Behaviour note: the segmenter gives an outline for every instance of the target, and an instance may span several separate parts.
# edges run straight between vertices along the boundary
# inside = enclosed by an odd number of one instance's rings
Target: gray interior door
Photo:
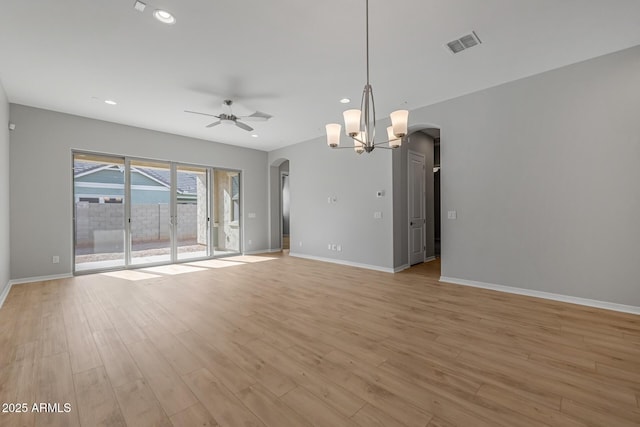
[[[408,181],[409,237],[409,264],[414,265],[425,261],[425,160],[424,155],[413,152],[409,152],[408,165]]]

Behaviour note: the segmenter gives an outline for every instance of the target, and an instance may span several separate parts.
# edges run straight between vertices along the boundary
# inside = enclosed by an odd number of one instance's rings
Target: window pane
[[[238,253],[240,250],[240,174],[236,171],[214,170],[214,203],[213,207],[214,221],[214,254],[218,255],[226,253]]]
[[[75,225],[74,229],[75,253],[75,271],[83,271],[122,266],[125,264],[124,237],[124,206],[122,202],[124,195],[124,158],[89,155],[76,153],[73,158],[74,184],[74,211]]]
[[[131,221],[130,228],[131,264],[147,264],[161,262],[167,262],[171,260],[171,214],[170,210],[171,192],[171,172],[169,163],[134,160],[130,162],[131,204]]]
[[[177,256],[179,260],[207,257],[208,253],[208,205],[207,168],[202,168],[178,165],[176,170],[177,232]]]

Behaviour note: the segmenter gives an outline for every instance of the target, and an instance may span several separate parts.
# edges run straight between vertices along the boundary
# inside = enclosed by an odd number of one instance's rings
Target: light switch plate
[[[377,211],[375,212],[374,213],[374,219],[381,219],[382,217],[382,212],[378,211]]]
[[[248,213],[248,218],[256,218],[256,214],[254,213]]]
[[[448,219],[457,219],[457,213],[454,209],[453,211],[448,211]]]

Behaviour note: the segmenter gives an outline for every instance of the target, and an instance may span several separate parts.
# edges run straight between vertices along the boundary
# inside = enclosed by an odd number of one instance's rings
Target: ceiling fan
[[[220,120],[218,120],[205,126],[209,128],[222,124],[229,125],[234,125],[246,131],[253,131],[253,128],[242,122],[247,121],[266,121],[272,117],[271,115],[258,111],[255,112],[247,116],[237,116],[233,114],[231,107],[234,101],[227,99],[222,102],[228,108],[228,113],[222,113],[218,115],[186,110],[184,111],[188,113],[214,117]]]

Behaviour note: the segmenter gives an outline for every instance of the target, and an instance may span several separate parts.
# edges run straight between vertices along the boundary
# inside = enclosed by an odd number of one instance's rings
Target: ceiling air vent
[[[473,30],[472,32],[448,43],[447,44],[448,49],[454,54],[458,53],[466,49],[468,49],[481,43],[481,42],[476,33]]]

